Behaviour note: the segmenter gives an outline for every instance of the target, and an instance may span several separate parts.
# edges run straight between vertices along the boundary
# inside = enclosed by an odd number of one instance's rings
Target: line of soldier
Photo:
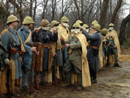
[[[48,83],[53,83],[58,84],[59,80],[67,80],[62,86],[70,86],[78,83],[77,91],[82,90],[84,87],[91,86],[91,83],[97,83],[97,71],[105,65],[109,66],[114,63],[114,66],[120,67],[119,64],[120,47],[118,38],[117,33],[114,29],[114,24],[110,24],[108,29],[105,28],[101,30],[101,27],[96,20],[92,22],[91,28],[87,24],[83,24],[82,20],[77,20],[73,25],[70,33],[69,31],[68,18],[65,16],[62,17],[60,23],[54,19],[50,24],[48,20],[44,19],[41,21],[41,25],[39,28],[35,28],[32,33],[31,30],[34,23],[33,19],[29,16],[25,17],[21,27],[17,32],[15,29],[18,26],[19,20],[16,16],[10,15],[7,19],[7,27],[2,31],[0,35],[1,39],[0,47],[0,58],[1,56],[0,64],[1,62],[0,71],[0,93],[4,94],[5,97],[9,98],[9,96],[17,97],[18,96],[15,92],[15,86],[20,87],[22,91],[26,91],[33,92],[32,88],[34,83],[32,82],[36,82],[35,85],[36,89],[40,89],[38,86],[39,82],[37,78],[37,74],[41,74],[41,78],[40,85],[46,86],[50,84]]]

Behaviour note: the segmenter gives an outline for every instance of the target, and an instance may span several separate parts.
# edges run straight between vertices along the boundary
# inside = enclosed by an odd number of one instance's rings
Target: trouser
[[[66,71],[66,75],[67,83],[69,83],[70,85],[71,81],[71,72],[75,73],[73,74],[78,74],[79,78],[79,85],[82,86],[82,71],[74,65],[73,64],[69,59],[67,59],[67,63],[64,67],[65,73]]]
[[[25,87],[27,85],[25,84],[27,80],[28,88],[30,88],[30,84],[31,82],[30,78],[32,73],[31,72],[31,62],[25,62],[22,67],[22,74],[21,83],[21,87]]]
[[[96,71],[94,70],[90,67],[89,66],[90,72],[91,79],[96,79],[97,75],[96,77]]]
[[[108,52],[108,63],[110,58],[109,57],[111,54],[113,54],[114,54],[115,64],[119,63],[118,62],[118,57],[117,48],[114,48],[110,51],[109,49]],[[111,53],[111,52],[112,52],[112,53]]]

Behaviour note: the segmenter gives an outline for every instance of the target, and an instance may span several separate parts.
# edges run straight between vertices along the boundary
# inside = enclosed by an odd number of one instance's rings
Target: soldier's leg
[[[93,80],[92,78],[91,82],[93,83],[97,83],[96,77],[97,78],[96,74],[97,72],[92,68],[91,68]]]
[[[62,50],[60,48],[57,52],[57,66],[59,66],[59,70],[60,78],[62,77],[63,73],[63,60],[62,56],[63,58]]]
[[[31,81],[30,83],[31,70],[31,62],[29,61],[27,62],[25,62],[23,66],[24,66],[22,70],[22,77],[21,82],[22,80],[21,85],[24,89],[26,85],[25,84],[27,80],[28,89],[29,87],[30,89],[30,85]]]
[[[48,62],[49,56],[49,52],[48,48],[44,48],[44,53],[43,66],[43,70],[41,74],[41,84],[45,85],[43,84],[45,84],[44,79],[45,81],[45,74],[47,70],[48,72]]]
[[[113,49],[115,59],[115,63],[114,66],[119,67],[120,67],[118,63],[118,53],[117,49]]]
[[[71,76],[72,64],[69,59],[68,57],[66,60],[66,64],[64,66],[64,71],[66,72],[66,76],[67,84],[63,85],[64,86],[69,86],[71,83]]]
[[[78,74],[79,78],[79,85],[77,89],[77,91],[83,90],[82,89],[82,71],[80,69],[75,66],[74,67],[74,71]]]
[[[26,73],[24,65],[22,68],[22,72],[21,83],[21,87],[23,91],[25,87],[26,90],[26,83],[25,85],[26,81]]]

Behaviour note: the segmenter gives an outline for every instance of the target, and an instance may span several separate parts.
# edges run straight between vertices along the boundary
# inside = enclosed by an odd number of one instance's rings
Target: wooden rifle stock
[[[31,68],[31,72],[30,81],[31,82],[30,85],[30,92],[33,93],[34,92],[33,81],[33,63],[32,61]],[[33,62],[34,59],[35,59],[33,55],[32,59]],[[33,53],[34,56],[36,54]]]
[[[39,90],[39,85],[37,77],[38,65],[38,61],[39,61],[37,56],[36,54],[36,58],[35,71],[36,71],[35,74],[35,89]],[[38,41],[36,45],[37,49],[38,51]]]

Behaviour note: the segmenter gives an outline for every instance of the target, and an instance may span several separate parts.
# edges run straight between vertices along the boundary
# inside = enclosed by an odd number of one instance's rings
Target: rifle
[[[33,60],[35,59],[33,55],[33,57],[32,58],[31,71],[30,82],[31,80],[30,87],[30,93],[33,93],[34,92],[33,83]],[[35,54],[33,53],[34,56]]]
[[[54,65],[54,79],[55,85],[59,84],[57,82],[56,71],[57,73],[57,56],[55,54]],[[57,41],[56,44],[55,53],[57,53]]]
[[[39,85],[37,77],[38,72],[37,74],[38,68],[38,62],[39,60],[37,56],[36,55],[36,60],[35,69],[36,73],[35,71],[35,89],[39,90]],[[38,41],[36,45],[37,49],[38,51]]]
[[[7,79],[6,77],[7,81],[6,84],[7,90],[7,94],[8,98],[12,98],[11,95],[10,89],[10,85],[9,80],[10,82],[9,78],[10,79],[11,70],[10,65],[7,65],[7,75],[6,73]],[[10,61],[11,53],[11,46],[9,49],[9,59]]]

